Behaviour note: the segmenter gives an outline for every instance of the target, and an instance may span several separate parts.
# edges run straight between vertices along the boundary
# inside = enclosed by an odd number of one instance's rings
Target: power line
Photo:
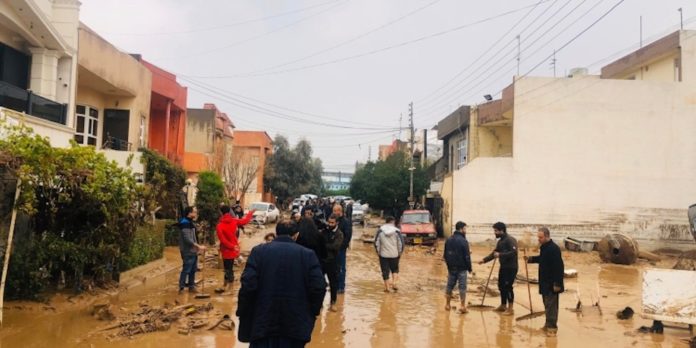
[[[497,79],[490,77],[502,71],[504,69],[504,65],[494,68],[496,66],[507,56],[513,53],[515,51],[510,51],[491,65],[488,70],[484,70],[473,78],[470,83],[463,85],[465,86],[470,85],[469,88],[463,91],[453,91],[457,93],[451,93],[447,94],[455,98],[466,99],[462,97],[464,96],[468,97],[476,93],[470,93],[477,87],[486,81],[491,82],[486,87],[497,82]],[[577,10],[586,1],[584,0],[581,3],[573,8],[554,24],[540,35],[530,44],[525,47],[521,52],[526,52],[542,38],[546,36],[554,28]],[[592,7],[577,18],[569,25],[559,31],[557,35],[528,56],[533,56],[563,33],[572,27],[573,25],[593,11],[598,5],[606,0],[600,0],[592,6]],[[444,105],[428,108],[428,115],[432,115],[437,116],[434,112],[444,107]],[[498,78],[505,77],[508,73],[507,69],[502,76],[501,74]],[[547,21],[538,28],[542,27],[549,21]],[[492,68],[496,70],[491,72]],[[472,85],[475,81],[479,81]]]
[[[331,6],[327,8],[304,17],[285,25],[248,38],[227,44],[223,46],[185,56],[180,55],[168,57],[161,57],[157,59],[163,60],[178,58],[188,58],[200,56],[223,50],[243,44],[266,36],[274,33],[292,27],[310,19],[325,13],[351,0],[341,0],[336,2]]]
[[[299,13],[338,2],[339,0],[333,0],[309,6],[284,12],[279,13],[272,15],[263,17],[240,21],[218,26],[180,31],[158,32],[145,33],[131,32],[105,32],[105,34],[123,36],[164,36],[194,33],[212,31],[229,28],[251,23],[260,22],[282,17],[293,14]]]
[[[446,91],[445,94],[440,94],[433,99],[432,96],[442,90],[453,81],[457,79],[476,64],[491,51],[500,42],[524,21],[528,16],[532,14],[537,7],[543,2],[539,0],[533,7],[502,35],[485,51],[480,55],[471,63],[444,84],[434,91],[430,93],[425,97],[417,101],[421,107],[429,104],[440,99],[442,96],[450,94]],[[514,41],[510,41],[506,45],[502,47],[491,56],[489,60],[497,56]],[[455,88],[467,80],[465,78],[453,86]],[[532,23],[537,20],[536,19],[532,21]]]
[[[240,74],[240,76],[250,77],[251,76],[256,76],[256,74],[280,68],[309,59],[352,43],[399,22],[440,2],[442,0],[435,0],[420,7],[384,24],[360,34],[352,38],[321,50],[316,51],[308,55],[266,68],[257,70],[244,74]]]
[[[264,73],[260,73],[253,76],[262,76],[273,75],[310,69],[323,66],[339,63],[364,57],[406,46],[461,30],[480,24],[504,17],[536,5],[534,4],[506,12],[493,16],[445,30],[427,35],[414,39],[361,53],[329,61],[292,68],[277,70]],[[190,76],[192,77],[210,79],[218,79],[244,77],[245,76],[237,74],[235,75],[219,75],[197,76]],[[552,0],[543,0],[540,2],[547,2]]]

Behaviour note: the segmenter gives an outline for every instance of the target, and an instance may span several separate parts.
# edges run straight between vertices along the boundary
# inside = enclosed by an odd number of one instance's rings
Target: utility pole
[[[554,50],[553,55],[553,59],[552,57],[551,63],[553,71],[553,76],[556,77],[556,62],[557,64],[556,55],[556,50]]]
[[[399,134],[398,138],[399,140],[401,139],[402,123],[403,114],[401,112],[399,119]]]
[[[518,35],[516,36],[517,42],[517,59],[516,57],[517,63],[517,75],[519,78],[520,70],[521,52],[521,44],[520,35]]]
[[[643,38],[643,25],[642,16],[640,16],[640,25],[639,29],[640,41],[640,48],[642,48]]]
[[[368,148],[368,162],[371,162],[371,145],[369,145]]]
[[[413,111],[413,105],[412,101],[409,105],[410,134],[410,144],[409,159],[410,185],[409,202],[409,206],[413,209],[415,202],[413,191],[413,172],[415,169],[413,164],[414,146],[414,134]]]
[[[680,30],[681,30],[685,29],[683,27],[683,9],[680,7],[678,10],[680,14]]]

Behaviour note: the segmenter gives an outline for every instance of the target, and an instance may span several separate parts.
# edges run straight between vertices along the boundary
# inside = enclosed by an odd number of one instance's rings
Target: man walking
[[[192,294],[196,292],[195,279],[195,275],[198,265],[198,252],[204,252],[206,247],[197,243],[196,229],[193,223],[197,218],[197,211],[195,207],[189,206],[183,210],[184,216],[179,223],[180,232],[179,245],[182,262],[182,270],[180,274],[179,285],[179,293],[181,294],[186,286]]]
[[[517,243],[516,239],[508,235],[506,229],[506,225],[502,222],[496,222],[493,226],[495,236],[499,239],[493,252],[484,258],[479,264],[483,264],[497,258],[500,265],[498,277],[498,286],[501,296],[501,305],[494,311],[501,312],[505,315],[514,315],[514,296],[513,287],[518,271],[518,262]]]
[[[468,313],[466,306],[466,301],[467,281],[468,273],[472,273],[472,267],[469,244],[466,238],[466,222],[458,221],[455,226],[455,232],[448,239],[445,244],[444,253],[444,257],[448,271],[448,278],[446,288],[446,304],[445,309],[449,311],[451,308],[450,303],[452,298],[452,294],[454,287],[458,282],[461,307],[460,305],[459,313],[464,314]]]
[[[254,210],[249,211],[244,217],[240,219],[231,214],[231,209],[228,205],[224,205],[219,208],[222,215],[216,228],[217,236],[220,243],[220,253],[223,259],[224,277],[223,287],[215,290],[218,293],[226,292],[230,294],[234,278],[233,268],[234,260],[240,256],[240,249],[238,237],[239,234],[238,229],[249,223],[253,217]]]
[[[314,212],[310,210],[306,210],[304,216],[300,219],[298,224],[299,236],[296,243],[314,251],[320,261],[326,257],[326,243],[324,240],[322,235],[314,222]]]
[[[395,292],[399,289],[397,286],[399,270],[399,261],[404,249],[404,242],[403,237],[400,231],[394,224],[394,218],[390,216],[385,219],[385,225],[381,226],[376,234],[374,243],[375,249],[379,257],[380,266],[384,283],[384,292],[389,292],[390,284],[389,280],[391,272],[392,276],[391,287]]]
[[[351,217],[346,217],[343,212],[343,207],[339,204],[335,204],[333,208],[333,215],[336,216],[339,228],[343,234],[343,243],[337,258],[338,272],[338,293],[342,295],[345,291],[346,269],[346,263],[347,249],[349,248],[352,237],[352,224]]]
[[[321,264],[323,273],[329,279],[330,295],[330,306],[329,310],[334,312],[337,311],[336,306],[338,287],[338,275],[339,273],[337,259],[341,249],[344,239],[343,234],[338,225],[337,216],[331,215],[327,221],[327,225],[322,232],[322,236],[325,243],[326,256],[322,260]]]
[[[295,243],[298,236],[297,226],[289,220],[283,220],[276,227],[277,238],[273,242],[260,244],[252,249],[245,268],[242,274],[236,314],[239,318],[238,339],[243,342],[250,342],[250,347],[303,347],[310,341],[316,317],[320,311],[326,290],[326,286],[318,259],[313,252]]]
[[[539,267],[538,271],[539,291],[542,297],[544,303],[546,316],[546,322],[543,329],[548,335],[552,336],[556,334],[558,329],[557,325],[559,306],[559,294],[564,291],[564,264],[559,246],[551,240],[549,228],[545,227],[538,228],[537,236],[540,246],[540,255],[529,257],[525,256],[525,260],[529,263],[538,263]]]

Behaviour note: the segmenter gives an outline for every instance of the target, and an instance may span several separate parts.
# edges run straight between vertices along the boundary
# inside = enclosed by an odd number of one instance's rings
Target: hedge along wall
[[[127,253],[121,260],[120,269],[122,272],[136,267],[162,258],[165,244],[165,229],[167,225],[167,221],[163,220],[157,220],[154,225],[149,223],[139,226],[136,230],[133,240]]]

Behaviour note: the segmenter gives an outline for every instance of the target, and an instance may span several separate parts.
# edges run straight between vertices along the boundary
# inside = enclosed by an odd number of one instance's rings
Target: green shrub
[[[199,214],[198,221],[201,228],[200,233],[207,234],[206,239],[211,245],[215,243],[215,232],[213,227],[216,226],[221,214],[219,209],[221,203],[229,203],[225,196],[224,185],[221,179],[215,172],[200,172],[197,185],[198,191],[196,198],[196,206]]]
[[[148,224],[138,227],[135,233],[134,237],[127,254],[122,259],[120,270],[125,271],[158,259],[162,258],[165,244],[164,233],[166,226],[166,221],[160,220],[153,225]]]
[[[180,230],[177,225],[177,221],[173,220],[165,220],[164,236],[165,246],[178,246],[179,242]]]
[[[185,186],[186,173],[181,167],[173,163],[163,156],[151,150],[143,148],[139,150],[142,152],[142,160],[145,166],[145,193],[148,211],[153,211],[159,207],[160,209],[157,213],[158,218],[165,218],[174,219],[178,217],[181,200],[181,189]]]

